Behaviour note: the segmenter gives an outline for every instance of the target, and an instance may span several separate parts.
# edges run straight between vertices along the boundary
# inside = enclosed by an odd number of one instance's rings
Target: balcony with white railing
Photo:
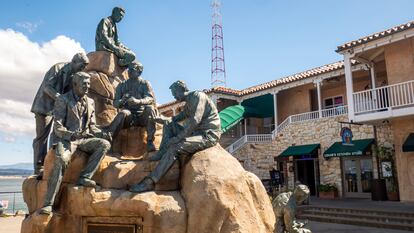
[[[292,115],[287,118],[281,123],[269,134],[248,134],[243,136],[225,149],[230,153],[232,153],[243,147],[247,143],[257,143],[255,144],[264,143],[271,143],[277,136],[280,133],[290,125],[290,124],[295,123],[308,121],[323,118],[327,118],[334,117],[347,114],[348,110],[347,106],[337,106],[337,107],[326,109],[319,111],[308,112],[299,114]]]
[[[385,86],[363,91],[353,93],[354,111],[354,121],[359,122],[378,120],[403,116],[414,115],[414,80]]]

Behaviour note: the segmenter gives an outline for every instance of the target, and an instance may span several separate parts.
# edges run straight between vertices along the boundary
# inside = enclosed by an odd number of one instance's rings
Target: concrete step
[[[354,218],[364,220],[371,221],[375,221],[387,223],[406,224],[410,224],[414,225],[414,218],[406,217],[402,217],[387,215],[368,214],[346,213],[342,212],[322,211],[308,210],[306,210],[302,213],[308,215],[320,216],[350,218],[350,219]]]
[[[299,208],[298,215],[298,219],[307,219],[312,221],[316,221],[334,223],[373,227],[382,228],[414,231],[414,213],[384,211],[380,210],[358,209],[337,208],[329,207],[321,207],[309,206]]]
[[[345,224],[361,226],[368,227],[382,228],[398,230],[404,230],[413,232],[414,230],[414,225],[410,224],[409,225],[405,224],[385,223],[372,221],[368,221],[356,219],[342,218],[337,217],[308,215],[304,214],[297,218],[302,219],[306,219],[311,221],[324,222],[340,224]]]
[[[370,215],[383,216],[398,217],[405,218],[414,219],[414,212],[399,212],[391,210],[388,211],[384,210],[371,209],[367,208],[363,209],[341,208],[337,207],[313,206],[300,206],[298,211],[320,211],[336,213],[349,213],[363,215]]]

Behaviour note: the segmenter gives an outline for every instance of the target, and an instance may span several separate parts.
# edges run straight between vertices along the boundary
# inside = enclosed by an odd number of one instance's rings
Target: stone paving
[[[401,231],[397,230],[383,229],[367,227],[354,226],[341,224],[336,224],[316,222],[310,221],[307,226],[311,229],[313,233],[408,233],[408,231]],[[19,233],[20,229],[21,221],[25,218],[21,216],[11,217],[4,218],[0,217],[0,233]]]
[[[363,209],[379,210],[383,211],[398,212],[405,212],[414,213],[414,202],[406,202],[384,201],[373,201],[369,199],[347,198],[338,199],[334,200],[327,200],[311,197],[309,203],[311,205],[318,206],[335,207],[340,208]]]
[[[3,233],[20,233],[20,229],[21,223],[24,218],[24,216],[17,216],[15,217],[0,217],[0,232]]]
[[[339,224],[328,223],[316,222],[312,222],[312,221],[308,223],[307,227],[314,233],[408,233],[409,231],[394,230],[388,229],[384,229],[368,227],[355,226],[351,225]]]

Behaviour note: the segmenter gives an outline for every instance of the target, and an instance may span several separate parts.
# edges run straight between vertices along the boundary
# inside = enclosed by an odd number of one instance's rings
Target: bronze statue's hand
[[[105,139],[111,142],[112,140],[112,134],[110,132],[106,132],[102,131],[97,133],[93,136],[100,138]]]
[[[141,100],[139,99],[133,98],[135,97],[130,97],[127,101],[128,105],[139,105],[141,104]]]
[[[95,137],[94,134],[92,134],[88,132],[83,132],[82,134],[83,138],[90,138]]]
[[[71,136],[71,139],[69,140],[73,141],[78,140],[83,138],[83,132],[79,130],[75,131]]]
[[[71,137],[71,141],[77,140],[81,139],[94,137],[94,135],[86,131],[85,131],[78,130],[74,132]]]
[[[169,139],[167,143],[167,147],[178,143],[180,141],[179,138],[175,137],[173,137]]]
[[[119,46],[118,45],[118,50],[117,55],[119,58],[123,58],[125,56],[125,52],[123,48]]]
[[[170,123],[171,121],[172,123],[172,119],[171,117],[167,117],[160,115],[159,115],[155,117],[154,120],[157,123],[165,125]]]

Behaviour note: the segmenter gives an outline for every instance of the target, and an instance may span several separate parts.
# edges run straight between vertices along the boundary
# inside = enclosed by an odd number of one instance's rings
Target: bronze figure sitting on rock
[[[90,75],[84,72],[78,72],[73,77],[73,90],[70,91],[58,97],[54,109],[54,133],[56,136],[55,154],[57,158],[53,168],[51,177],[49,177],[47,191],[43,206],[40,210],[40,214],[50,214],[57,194],[60,188],[65,169],[71,161],[71,158],[76,149],[80,150],[87,153],[89,157],[86,167],[81,172],[77,185],[91,187],[95,187],[96,183],[91,179],[97,169],[106,153],[110,148],[110,143],[104,139],[107,135],[96,127],[95,119],[94,104],[93,100],[86,96],[90,85]]]
[[[184,101],[186,103],[182,112],[176,116],[172,118],[157,117],[156,121],[164,123],[163,136],[160,149],[150,160],[154,161],[161,160],[156,168],[145,178],[139,183],[131,187],[129,191],[139,193],[154,190],[155,185],[169,170],[176,160],[180,160],[184,163],[191,158],[194,153],[216,145],[221,136],[220,121],[217,109],[213,102],[205,93],[197,91],[190,92],[184,82],[180,81],[176,81],[170,87],[172,94],[177,101]],[[184,126],[180,125],[180,121],[184,121]]]

